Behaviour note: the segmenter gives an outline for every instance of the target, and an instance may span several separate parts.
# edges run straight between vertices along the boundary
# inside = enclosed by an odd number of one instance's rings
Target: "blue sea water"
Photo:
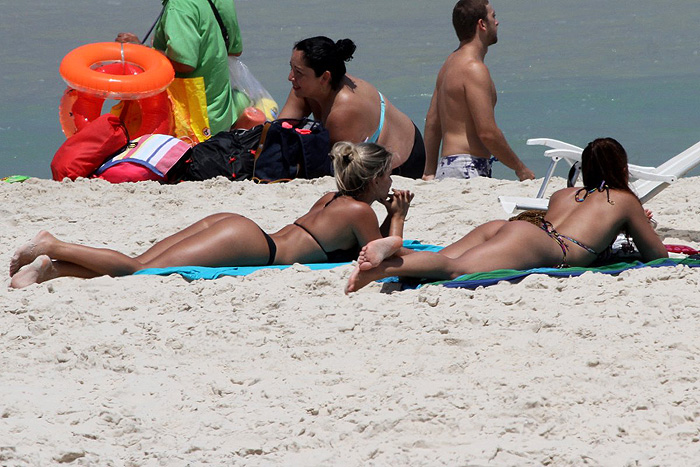
[[[531,137],[554,137],[582,146],[599,135],[616,137],[627,149],[633,163],[655,166],[700,140],[699,90],[700,42],[697,32],[700,15],[696,0],[625,0],[609,1],[541,0],[537,2],[493,0],[499,23],[499,42],[490,49],[486,59],[500,95],[495,118],[515,152],[541,177],[547,165],[540,148],[524,144]],[[268,0],[236,0],[244,43],[243,61],[282,106],[289,89],[287,78],[290,52],[294,41],[314,35],[353,39],[358,46],[354,60],[347,65],[350,72],[374,84],[422,128],[437,72],[445,57],[458,45],[450,22],[454,0],[356,0],[352,2],[325,0],[272,1]],[[113,40],[120,30],[144,35],[157,15],[161,5],[159,0],[75,0],[64,2],[0,0],[1,18],[0,41],[0,177],[15,174],[50,178],[50,160],[64,139],[58,120],[58,103],[65,86],[57,70],[63,55],[85,43]],[[494,170],[497,177],[514,179],[511,171],[497,164]]]

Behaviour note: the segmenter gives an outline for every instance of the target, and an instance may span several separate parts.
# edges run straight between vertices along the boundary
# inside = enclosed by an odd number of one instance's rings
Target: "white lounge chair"
[[[700,164],[700,141],[694,145],[657,167],[648,167],[629,164],[630,179],[634,180],[630,185],[643,204],[681,177]],[[552,158],[536,198],[500,196],[499,200],[506,213],[512,213],[517,210],[546,210],[548,206],[548,199],[544,198],[544,193],[557,165],[560,160],[565,160],[571,168],[568,181],[572,186],[578,178],[581,155],[583,149],[571,144],[548,138],[537,138],[527,140],[527,145],[543,145],[552,149],[545,151],[544,156]]]

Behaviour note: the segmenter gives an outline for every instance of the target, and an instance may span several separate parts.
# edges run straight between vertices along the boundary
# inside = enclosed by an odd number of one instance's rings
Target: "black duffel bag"
[[[329,157],[330,147],[330,139],[328,131],[320,122],[304,118],[299,120],[295,119],[280,119],[265,123],[261,140],[262,149],[256,153],[252,179],[259,182],[269,182],[287,180],[295,178],[313,178],[332,175],[332,165]]]
[[[177,176],[178,181],[199,181],[222,176],[234,181],[251,179],[255,158],[255,152],[259,145],[264,125],[259,125],[248,130],[240,129],[220,132],[205,141],[194,146],[185,153],[180,162],[170,170]]]
[[[305,118],[300,120],[292,119],[280,119],[260,125],[248,130],[239,129],[221,132],[189,149],[169,173],[171,180],[182,181],[199,181],[222,176],[234,181],[251,179],[257,182],[264,183],[290,180],[294,178],[311,178],[332,175],[332,165],[329,157],[330,141],[328,132],[321,123]]]

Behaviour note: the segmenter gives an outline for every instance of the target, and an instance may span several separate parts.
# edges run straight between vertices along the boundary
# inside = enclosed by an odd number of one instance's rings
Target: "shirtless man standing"
[[[535,178],[533,173],[518,157],[511,148],[496,123],[494,113],[497,98],[496,89],[484,60],[489,46],[496,43],[498,23],[493,9],[487,0],[459,0],[453,10],[453,24],[460,42],[458,49],[449,55],[438,74],[435,88],[426,118],[425,129],[426,163],[423,178],[427,180],[446,177],[467,178],[478,176],[491,176],[491,155],[513,170],[521,181]],[[442,147],[438,165],[438,155],[441,141]]]

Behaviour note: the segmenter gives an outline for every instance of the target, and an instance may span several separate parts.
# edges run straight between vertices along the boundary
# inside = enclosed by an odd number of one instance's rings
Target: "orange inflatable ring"
[[[162,54],[145,46],[112,42],[83,45],[73,50],[61,61],[60,74],[69,86],[62,97],[59,107],[59,119],[64,134],[69,137],[78,132],[91,121],[100,116],[106,98],[126,101],[119,118],[127,125],[131,139],[150,133],[169,134],[172,127],[172,111],[170,102],[165,90],[174,78],[174,71],[168,59]],[[130,102],[134,102],[129,111]]]
[[[172,106],[167,92],[164,91],[153,96],[137,100],[124,101],[124,105],[118,115],[127,128],[131,139],[147,134],[171,134],[173,126]],[[62,130],[66,137],[70,137],[79,131],[102,114],[104,99],[67,87],[62,97],[59,106],[59,119]]]
[[[165,55],[153,49],[137,44],[125,44],[114,42],[105,42],[83,45],[73,50],[66,55],[60,65],[59,72],[64,80],[71,88],[103,98],[126,100],[140,99],[155,95],[165,90],[174,78],[174,71],[172,65]],[[143,71],[137,75],[125,74],[116,74],[97,71],[101,67],[111,63],[120,63],[134,65]]]

